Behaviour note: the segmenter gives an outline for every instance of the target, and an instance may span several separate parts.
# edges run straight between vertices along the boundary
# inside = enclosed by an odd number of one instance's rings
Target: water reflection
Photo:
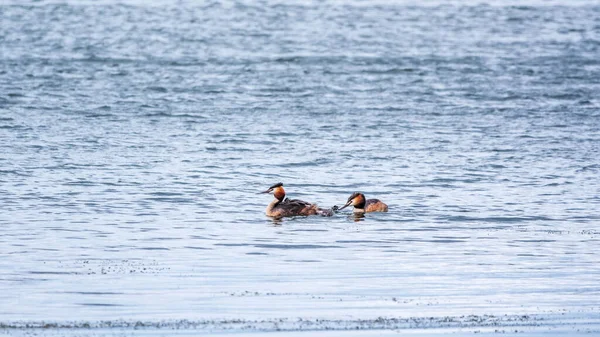
[[[364,221],[365,215],[364,213],[353,213],[349,218],[353,219],[354,222],[357,222]]]

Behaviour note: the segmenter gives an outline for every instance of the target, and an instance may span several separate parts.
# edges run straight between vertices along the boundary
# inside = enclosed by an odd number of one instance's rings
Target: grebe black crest
[[[283,183],[280,182],[273,185],[261,193],[272,193],[275,198],[267,207],[265,212],[267,216],[278,218],[282,217],[297,216],[319,215],[326,216],[332,216],[334,212],[330,209],[324,209],[320,208],[316,205],[302,200],[285,198],[286,193],[283,187]]]
[[[355,192],[348,198],[347,203],[342,207],[338,209],[341,210],[351,205],[354,206],[354,212],[357,213],[380,212],[388,212],[388,206],[380,200],[376,199],[366,199],[363,193]]]

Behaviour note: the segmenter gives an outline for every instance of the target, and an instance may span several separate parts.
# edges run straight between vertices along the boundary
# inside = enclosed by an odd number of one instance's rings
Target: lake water
[[[0,8],[0,335],[196,335],[204,333],[299,336],[430,335],[488,333],[600,335],[600,3],[596,1],[445,2],[281,1],[234,2],[5,1]],[[273,196],[258,193],[281,180],[290,196],[327,206],[342,205],[354,190],[387,202],[390,212],[357,217],[345,210],[330,218],[319,217],[268,219],[263,212]]]

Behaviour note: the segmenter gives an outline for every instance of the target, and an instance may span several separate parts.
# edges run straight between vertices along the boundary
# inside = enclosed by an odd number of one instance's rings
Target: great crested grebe
[[[372,199],[366,200],[364,194],[357,192],[355,192],[348,198],[347,203],[342,207],[338,209],[341,210],[351,205],[354,206],[354,213],[380,212],[388,212],[388,206],[380,200],[376,199]]]
[[[300,216],[317,215],[328,216],[332,216],[334,212],[330,209],[324,209],[320,208],[315,204],[300,200],[285,198],[285,192],[282,182],[272,185],[268,190],[260,193],[273,193],[275,199],[266,207],[266,215],[271,217],[280,218],[278,217]]]

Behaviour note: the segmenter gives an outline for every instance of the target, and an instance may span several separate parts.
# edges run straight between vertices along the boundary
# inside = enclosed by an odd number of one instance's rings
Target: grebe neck
[[[271,211],[281,203],[281,200],[277,199],[275,199],[268,205],[266,210],[267,214]]]

